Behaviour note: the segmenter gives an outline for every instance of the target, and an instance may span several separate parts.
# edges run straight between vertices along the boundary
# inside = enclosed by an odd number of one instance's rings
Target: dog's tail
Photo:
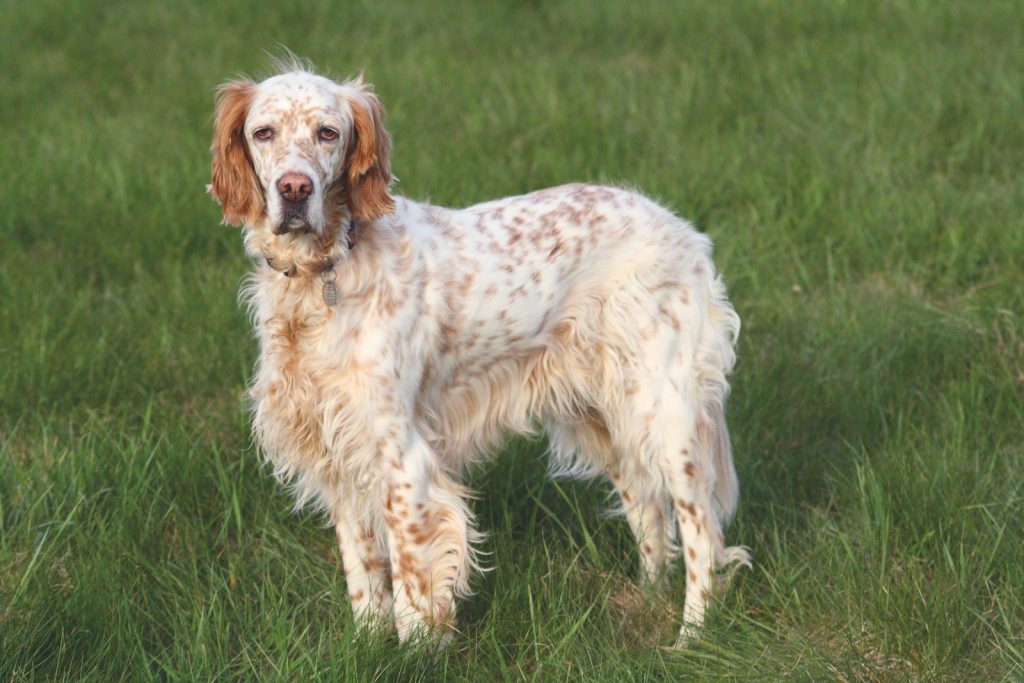
[[[699,451],[712,481],[712,504],[721,527],[726,526],[736,511],[739,492],[737,478],[732,459],[732,448],[724,412],[724,404],[729,391],[728,377],[736,361],[735,346],[740,331],[740,319],[727,298],[724,284],[708,264],[709,272],[705,281],[707,288],[706,298],[707,316],[698,341],[696,364],[700,400],[697,435]]]
[[[715,477],[712,493],[712,504],[719,522],[723,528],[728,525],[736,511],[739,495],[739,485],[733,462],[731,443],[723,409],[720,403],[711,406],[711,432],[708,436],[709,443],[702,444],[705,453],[710,453],[712,467]]]
[[[736,511],[739,497],[739,485],[733,462],[731,442],[725,416],[724,407],[729,388],[727,377],[736,361],[735,344],[740,330],[740,319],[727,299],[724,284],[711,270],[708,283],[709,287],[707,324],[702,331],[698,344],[697,373],[701,397],[697,429],[698,451],[704,463],[704,469],[709,475],[711,504],[717,523],[714,536],[716,566],[723,567],[734,563],[749,566],[749,553],[742,547],[726,547],[722,541],[721,532],[729,523]]]

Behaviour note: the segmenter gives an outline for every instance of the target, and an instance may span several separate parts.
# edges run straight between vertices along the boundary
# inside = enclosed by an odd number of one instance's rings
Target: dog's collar
[[[355,231],[355,218],[350,218],[343,236],[346,242],[346,247],[350,252],[355,246],[355,241],[354,237]],[[324,279],[327,273],[333,273],[335,262],[331,261],[324,266],[320,273],[320,278],[325,284],[325,292],[328,280]],[[296,274],[297,268],[293,265],[291,269],[284,271],[279,271],[286,277],[292,277]],[[264,256],[266,264],[273,269],[273,261],[270,257]],[[325,293],[325,301],[327,301],[327,294]],[[333,287],[333,279],[330,281]],[[333,305],[332,302],[327,305]],[[334,298],[336,299],[336,293]]]
[[[355,218],[350,218],[344,234],[343,236],[346,242],[347,249],[351,251],[355,245],[355,241],[354,237],[355,233]]]

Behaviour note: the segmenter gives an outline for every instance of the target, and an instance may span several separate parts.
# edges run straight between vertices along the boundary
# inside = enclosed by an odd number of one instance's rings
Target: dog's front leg
[[[468,591],[469,572],[475,565],[471,542],[477,537],[471,526],[471,514],[464,500],[465,490],[442,468],[436,455],[425,440],[414,430],[402,455],[388,463],[389,483],[385,511],[389,532],[389,546],[394,596],[395,622],[401,640],[432,634],[448,640],[454,629],[455,597]]]
[[[371,520],[367,519],[365,506],[361,511],[352,499],[337,505],[332,516],[335,526],[354,618],[358,627],[381,627],[390,625],[392,605],[392,597],[386,557],[386,541],[378,537]]]

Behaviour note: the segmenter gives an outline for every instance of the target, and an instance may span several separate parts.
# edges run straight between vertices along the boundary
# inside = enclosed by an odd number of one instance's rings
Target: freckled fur
[[[221,89],[215,126],[211,191],[223,206],[225,222],[244,224],[244,243],[256,266],[243,288],[261,350],[251,388],[254,434],[277,476],[292,485],[298,505],[314,504],[328,511],[335,524],[353,608],[360,623],[394,623],[402,639],[428,633],[451,634],[457,597],[468,592],[478,541],[461,476],[466,464],[488,457],[506,432],[529,433],[542,423],[550,436],[553,474],[581,477],[603,475],[612,480],[638,545],[643,580],[661,586],[681,548],[688,570],[681,644],[702,624],[715,569],[750,560],[744,548],[725,546],[721,530],[735,511],[738,491],[723,411],[739,322],[712,263],[710,241],[684,221],[640,194],[616,188],[574,184],[453,211],[390,194],[390,144],[380,103],[362,79],[339,85],[300,68],[257,83],[234,81]],[[313,180],[309,230],[273,234],[282,214],[273,183],[285,172],[304,172]],[[333,308],[323,303],[319,275],[331,267],[341,299]],[[317,141],[315,130],[326,122],[342,131],[336,145]],[[274,127],[272,143],[253,140],[258,126]],[[354,218],[353,249],[343,237]]]

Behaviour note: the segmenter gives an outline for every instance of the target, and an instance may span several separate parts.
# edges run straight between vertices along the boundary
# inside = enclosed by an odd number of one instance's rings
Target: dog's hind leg
[[[722,528],[735,506],[737,492],[722,407],[725,390],[725,373],[731,365],[731,335],[721,331],[721,321],[708,317],[691,316],[692,328],[657,322],[645,334],[636,363],[624,372],[629,399],[621,405],[622,414],[611,421],[617,449],[635,459],[634,468],[658,473],[650,485],[667,493],[679,531],[680,547],[686,563],[686,594],[679,645],[694,637],[703,623],[718,569],[733,563],[749,564],[749,554],[741,547],[725,547]],[[709,335],[718,346],[713,352],[703,349]]]
[[[622,510],[636,539],[641,561],[641,579],[644,584],[659,589],[667,588],[669,563],[674,549],[675,526],[666,507],[664,497],[626,480],[618,470],[612,468],[608,474],[622,501]]]
[[[547,429],[555,464],[553,470],[555,474],[585,476],[597,470],[604,473],[612,483],[621,502],[621,512],[626,518],[636,540],[640,558],[640,576],[643,583],[658,588],[666,588],[668,566],[674,546],[675,524],[668,498],[660,491],[651,491],[649,487],[638,484],[634,468],[628,467],[617,457],[606,423],[596,410],[591,410],[581,419],[574,421],[548,420]]]
[[[653,442],[658,445],[658,465],[673,501],[678,521],[686,567],[686,594],[683,624],[677,645],[682,645],[695,636],[703,621],[718,569],[737,563],[749,566],[749,553],[742,547],[726,547],[722,530],[737,507],[738,491],[723,408],[726,369],[718,365],[721,357],[731,358],[731,343],[726,352],[709,353],[702,348],[709,334],[719,332],[713,317],[706,321],[707,327],[695,351],[681,344],[669,364],[666,375],[668,381],[661,383],[652,432]]]

